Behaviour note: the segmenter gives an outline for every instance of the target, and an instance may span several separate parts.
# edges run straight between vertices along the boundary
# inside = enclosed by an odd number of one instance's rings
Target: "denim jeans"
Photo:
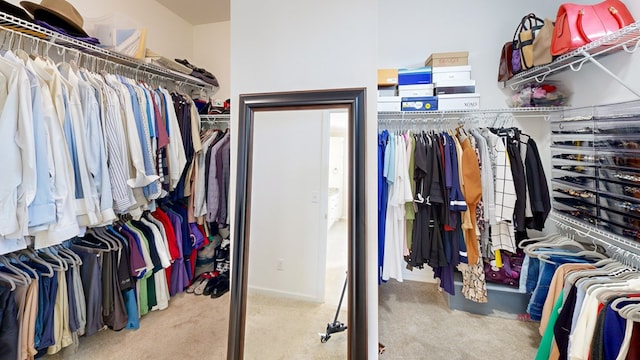
[[[566,255],[550,255],[548,261],[551,262],[540,261],[540,272],[537,284],[532,294],[528,305],[527,312],[529,313],[531,320],[540,321],[541,319],[544,303],[548,294],[550,284],[556,269],[562,264],[567,263],[588,263],[589,261],[583,258],[579,257],[570,256],[570,252]]]

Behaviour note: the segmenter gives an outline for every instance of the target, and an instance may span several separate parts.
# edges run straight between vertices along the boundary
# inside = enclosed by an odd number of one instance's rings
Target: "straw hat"
[[[38,4],[28,1],[21,1],[20,4],[33,15],[35,19],[46,22],[47,24],[61,28],[73,35],[89,36],[82,28],[84,21],[82,17],[75,7],[65,0],[43,0]]]

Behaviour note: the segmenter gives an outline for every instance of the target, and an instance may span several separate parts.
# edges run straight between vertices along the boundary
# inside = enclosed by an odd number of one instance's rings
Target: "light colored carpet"
[[[347,332],[333,334],[327,343],[321,343],[318,333],[326,330],[327,323],[332,322],[335,316],[336,306],[328,303],[320,304],[297,300],[274,297],[262,294],[250,294],[247,303],[247,323],[245,339],[245,359],[249,360],[278,359],[346,359],[347,349]],[[337,321],[347,322],[347,310],[342,310]]]
[[[387,349],[380,359],[392,359],[467,360],[476,359],[481,360],[534,359],[540,337],[537,332],[538,322],[526,322],[489,316],[476,315],[456,310],[450,310],[442,293],[438,292],[436,284],[407,281],[400,283],[393,280],[379,286],[379,340]]]
[[[124,330],[117,332],[110,330],[104,330],[90,337],[81,337],[78,350],[74,355],[68,347],[60,353],[46,358],[53,360],[63,359],[86,360],[120,360],[124,359],[149,360],[212,359],[226,359],[229,306],[229,292],[216,300],[206,296],[198,296],[191,294],[179,294],[171,299],[169,307],[165,310],[152,312],[142,317],[139,330]]]
[[[537,333],[537,323],[470,314],[465,312],[449,310],[443,294],[438,292],[435,284],[407,281],[400,283],[393,280],[379,286],[379,341],[387,347],[380,359],[427,359],[431,360],[482,359],[533,359],[540,339]],[[229,293],[219,298],[182,294],[172,298],[168,309],[150,313],[140,320],[140,329],[115,332],[107,329],[91,337],[81,337],[78,351],[74,353],[66,349],[61,353],[45,358],[53,360],[66,359],[90,360],[143,359],[155,360],[202,359],[225,360],[226,356],[229,304]],[[247,323],[245,360],[295,359],[346,359],[347,333],[336,333],[325,345],[320,342],[319,332],[324,332],[327,323],[333,321],[338,299],[319,304],[252,294],[247,303]],[[346,322],[347,314],[344,308],[337,320]]]

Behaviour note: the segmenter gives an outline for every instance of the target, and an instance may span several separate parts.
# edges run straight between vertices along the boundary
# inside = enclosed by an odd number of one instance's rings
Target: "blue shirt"
[[[147,175],[155,175],[153,161],[150,157],[151,147],[150,142],[150,138],[145,134],[143,121],[141,111],[136,92],[131,85],[123,82],[130,93],[134,116],[137,127],[139,140],[143,150],[142,153],[144,161],[145,173]],[[143,192],[146,198],[149,199],[151,195],[157,193],[159,190],[157,186],[157,182],[154,181],[144,187]]]
[[[49,153],[47,137],[45,129],[46,127],[42,111],[42,92],[37,78],[28,68],[26,72],[30,82],[32,99],[32,106],[35,147],[36,167],[36,191],[34,199],[28,207],[28,227],[38,227],[50,224],[56,222],[56,211],[55,202],[53,196],[53,185],[50,179],[48,163]]]

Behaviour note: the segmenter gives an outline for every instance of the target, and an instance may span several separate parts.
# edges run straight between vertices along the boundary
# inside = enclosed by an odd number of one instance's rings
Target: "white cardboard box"
[[[466,94],[448,94],[438,95],[438,110],[475,110],[480,108],[480,93],[468,93]]]
[[[432,67],[432,81],[435,83],[439,81],[446,80],[471,80],[471,65],[466,65],[464,66],[458,66],[436,67]]]
[[[390,97],[397,96],[397,86],[386,86],[382,87],[378,87],[378,97]]]
[[[378,97],[377,108],[377,112],[392,112],[401,111],[401,97],[397,96],[387,96],[383,97]]]
[[[435,94],[438,95],[447,94],[472,93],[476,92],[476,80],[465,80],[457,79],[455,80],[442,80],[438,81],[435,85]]]
[[[418,84],[416,85],[398,85],[398,95],[401,97],[415,97],[434,96],[434,84]]]

